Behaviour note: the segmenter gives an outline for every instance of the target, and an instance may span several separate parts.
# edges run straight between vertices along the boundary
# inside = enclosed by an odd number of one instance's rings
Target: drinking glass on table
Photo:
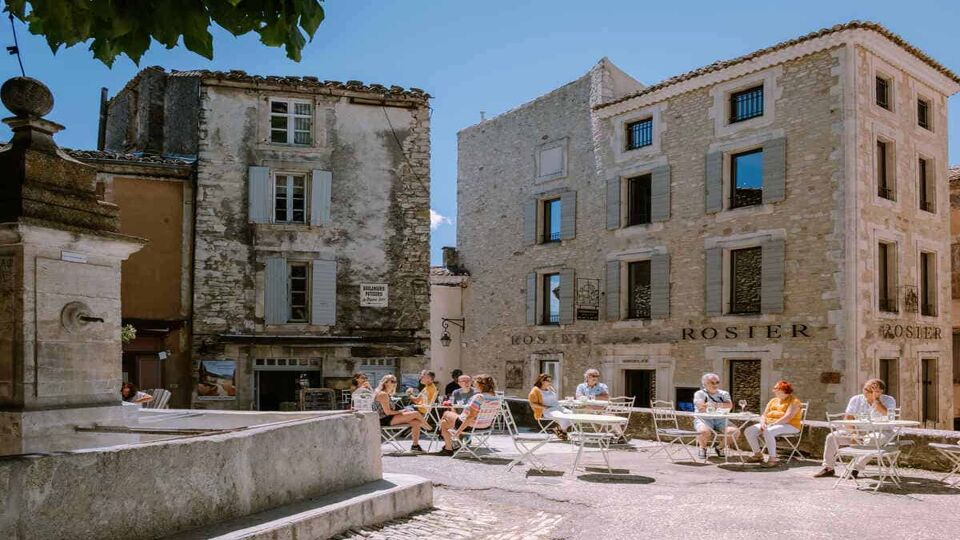
[[[716,411],[716,407],[712,402],[708,402],[706,406],[706,412],[709,413],[713,413]]]
[[[740,399],[738,403],[741,409],[741,415],[745,410],[745,408],[747,404],[747,400],[743,399]]]

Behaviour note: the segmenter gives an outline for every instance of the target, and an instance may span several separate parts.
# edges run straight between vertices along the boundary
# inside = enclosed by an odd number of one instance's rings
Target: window
[[[735,314],[752,314],[761,312],[761,281],[762,247],[752,247],[744,249],[730,250],[730,307],[729,312]]]
[[[539,151],[539,163],[538,178],[562,175],[564,170],[564,146],[555,146],[553,147]]]
[[[731,189],[730,208],[737,208],[762,204],[763,200],[762,192],[763,182],[763,149],[758,149],[732,155],[730,159],[731,163]]]
[[[542,275],[542,289],[541,293],[542,305],[542,309],[541,324],[548,325],[558,325],[560,321],[560,300],[559,296],[560,280],[560,273],[551,273]]]
[[[922,358],[921,389],[921,420],[925,423],[929,422],[934,423],[939,421],[937,394],[937,358]]]
[[[930,118],[930,106],[929,102],[921,98],[918,98],[917,103],[917,121],[919,126],[926,129],[931,129]]]
[[[763,85],[731,94],[730,101],[730,122],[733,123],[742,121],[757,117],[762,116],[764,111]]]
[[[561,241],[561,199],[557,198],[544,201],[542,214],[543,218],[543,236],[542,243],[557,242]]]
[[[920,281],[920,304],[921,315],[933,317],[937,315],[937,306],[936,293],[937,283],[935,253],[921,252],[919,273]]]
[[[627,195],[628,199],[627,212],[627,226],[651,223],[651,193],[652,175],[648,174],[637,177],[631,178],[627,180]]]
[[[271,142],[283,144],[310,145],[312,141],[313,107],[312,103],[291,101],[277,101],[271,100],[270,107]]]
[[[935,211],[935,182],[930,181],[929,174],[930,168],[926,159],[920,158],[918,161],[918,172],[919,184],[918,188],[919,208],[930,213]]]
[[[880,76],[876,76],[876,104],[884,109],[891,110],[890,80]]]
[[[737,406],[740,400],[747,400],[746,411],[761,411],[762,404],[761,399],[762,380],[761,373],[762,365],[760,359],[730,359],[728,363],[729,367],[728,385],[732,400]]]
[[[902,399],[899,389],[899,360],[896,358],[882,358],[879,362],[879,378],[883,381],[886,386],[886,394],[892,396],[899,401]]]
[[[274,206],[274,223],[306,223],[306,181],[304,176],[288,175],[275,175]]]
[[[891,243],[881,242],[878,245],[878,307],[880,311],[894,313],[898,313],[898,306],[896,292],[897,282],[896,263],[896,245]]]
[[[627,136],[627,150],[637,149],[652,145],[652,140],[653,118],[649,118],[635,122],[626,124]]]
[[[892,178],[890,174],[889,159],[889,143],[878,140],[876,150],[876,159],[878,186],[878,196],[892,201],[895,200],[895,192]]]
[[[630,262],[627,265],[627,275],[628,281],[627,292],[628,296],[627,303],[627,319],[651,319],[651,284],[650,280],[651,274],[651,264],[649,260]]]
[[[553,386],[559,395],[561,391],[561,380],[560,361],[555,359],[541,359],[539,363],[539,375],[540,373],[549,375],[552,379]]]
[[[308,279],[309,269],[307,264],[303,263],[294,263],[289,266],[288,291],[288,301],[289,309],[288,322],[307,322],[309,313],[308,296]]]

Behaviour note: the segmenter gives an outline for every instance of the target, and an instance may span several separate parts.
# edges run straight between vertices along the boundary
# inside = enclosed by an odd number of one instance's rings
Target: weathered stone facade
[[[946,201],[946,97],[958,90],[957,78],[879,27],[852,24],[807,36],[731,61],[715,64],[654,86],[617,95],[612,66],[605,60],[581,79],[506,114],[460,132],[458,239],[463,265],[473,275],[463,301],[468,322],[462,365],[504,376],[508,362],[523,362],[527,384],[550,361],[559,361],[561,391],[570,395],[586,367],[597,367],[617,396],[645,380],[652,400],[686,401],[705,370],[720,373],[727,385],[736,360],[755,360],[760,374],[744,375],[732,391],[752,404],[765,402],[776,379],[789,379],[810,404],[810,419],[841,409],[866,378],[877,376],[885,359],[907,418],[921,417],[922,359],[935,361],[935,409],[924,413],[929,424],[943,427],[952,424],[950,379],[948,214]],[[917,268],[920,250],[934,254],[934,314],[879,312],[877,241],[893,241],[899,252],[893,271],[900,285],[920,286]],[[761,246],[760,308],[756,314],[736,314],[731,307],[731,252]],[[739,208],[729,206],[733,156],[757,149],[763,150],[763,203]],[[542,236],[543,201],[571,192],[574,235],[562,228],[560,242],[528,241]],[[628,267],[634,261],[650,261],[650,318],[627,319]],[[874,150],[879,136],[895,144],[896,203],[878,198]],[[650,174],[652,218],[645,224],[627,226],[630,179]],[[538,181],[534,154],[550,140],[567,140],[565,171],[560,176]],[[734,93],[761,87],[763,113],[742,121],[731,121]],[[543,323],[542,276],[559,273],[559,325]],[[886,60],[882,75],[895,78],[894,111],[878,110],[873,93],[879,57]],[[929,211],[918,209],[917,157],[930,160],[935,205]],[[600,282],[599,320],[580,319],[581,277]],[[650,119],[652,139],[637,149],[627,149],[628,125]],[[917,128],[916,103],[918,95],[929,101],[934,129]],[[641,378],[636,370],[654,371]]]

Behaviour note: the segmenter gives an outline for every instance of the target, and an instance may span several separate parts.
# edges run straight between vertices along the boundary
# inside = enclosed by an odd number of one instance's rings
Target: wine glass
[[[740,405],[741,411],[741,415],[745,410],[745,408],[747,404],[747,400],[743,399],[740,399],[738,402],[739,407]]]

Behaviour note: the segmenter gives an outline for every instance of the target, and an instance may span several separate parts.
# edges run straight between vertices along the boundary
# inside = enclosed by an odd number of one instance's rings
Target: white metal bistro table
[[[881,417],[880,419],[855,419],[833,420],[832,424],[849,428],[852,435],[856,436],[861,434],[868,437],[875,437],[874,441],[868,444],[853,445],[857,447],[868,447],[875,448],[875,453],[880,454],[884,447],[896,438],[902,429],[912,427],[917,427],[921,425],[920,421],[906,420],[889,420]],[[890,477],[895,484],[899,486],[899,470],[896,462],[899,456],[899,450],[889,465],[889,474],[884,473],[884,464],[881,457],[877,457],[880,471],[874,491],[881,487],[886,477]],[[857,460],[857,456],[853,456],[847,471],[836,481],[834,488],[843,480],[852,477],[851,473]]]
[[[627,423],[627,419],[622,417],[602,414],[566,413],[554,413],[552,418],[570,421],[576,427],[572,438],[578,447],[572,470],[575,474],[578,467],[584,449],[587,442],[596,442],[609,471],[612,472],[607,451],[610,439],[617,437],[616,427],[620,427]]]
[[[744,461],[743,453],[738,442],[738,437],[743,428],[750,422],[759,420],[760,415],[753,413],[744,411],[739,413],[733,412],[698,412],[694,411],[693,416],[705,420],[726,420],[734,423],[739,422],[739,425],[735,425],[738,433],[730,436],[733,440],[734,447],[738,453],[738,457],[742,464]],[[726,436],[726,433],[714,433],[713,442],[716,442],[717,437]],[[724,463],[728,462],[728,457],[727,452],[724,452]]]
[[[595,400],[591,399],[587,400],[580,400],[576,399],[570,400],[565,399],[558,401],[558,406],[576,410],[601,410],[606,408],[610,403],[609,401],[601,400]]]

